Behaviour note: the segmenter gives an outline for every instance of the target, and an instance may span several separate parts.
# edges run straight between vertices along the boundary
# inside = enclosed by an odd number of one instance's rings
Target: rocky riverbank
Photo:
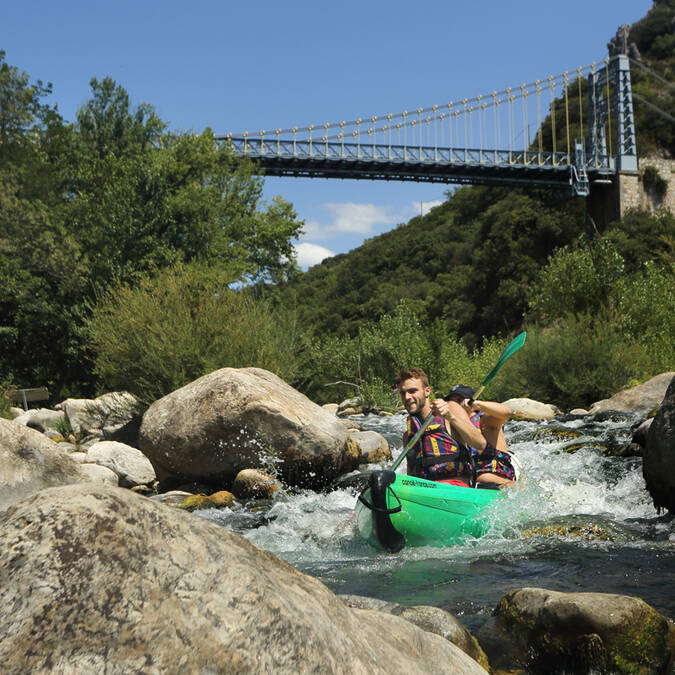
[[[0,495],[9,507],[2,515],[3,554],[0,560],[4,613],[0,649],[4,656],[20,652],[29,634],[36,636],[23,655],[35,670],[93,672],[103,663],[113,672],[261,672],[275,671],[380,672],[480,672],[489,664],[494,672],[547,672],[552,662],[571,672],[669,672],[674,647],[672,622],[637,599],[608,594],[564,593],[528,588],[506,594],[495,608],[495,616],[473,637],[447,613],[435,607],[404,607],[373,600],[345,598],[340,603],[326,587],[222,528],[159,502],[167,493],[149,499],[133,492],[151,494],[182,479],[184,488],[224,488],[209,497],[213,507],[232,505],[232,499],[272,498],[285,476],[329,468],[317,481],[318,486],[368,455],[361,449],[355,463],[336,468],[336,462],[303,457],[302,470],[277,471],[278,482],[255,471],[297,461],[300,453],[288,451],[304,423],[301,415],[281,420],[285,389],[265,374],[235,371],[227,386],[221,370],[195,399],[181,394],[178,404],[157,406],[167,426],[190,429],[184,420],[206,410],[205,420],[219,419],[232,435],[236,418],[248,422],[243,446],[227,458],[217,457],[213,473],[188,476],[171,467],[170,442],[158,443],[167,455],[161,463],[118,439],[123,432],[130,443],[146,421],[134,418],[133,406],[109,406],[111,400],[132,402],[125,397],[107,394],[98,413],[86,421],[74,402],[64,402],[52,413],[33,411],[18,421],[0,421],[0,450],[3,454]],[[667,463],[675,384],[671,385],[649,431],[642,434],[646,459],[655,438],[662,441],[657,460]],[[326,447],[334,459],[335,437],[350,445],[356,432],[325,409],[336,432]],[[205,391],[215,383],[245,392],[251,376],[259,387],[250,397],[218,396]],[[70,410],[71,441],[57,442],[52,417]],[[129,490],[91,483],[93,466],[104,468]],[[122,445],[137,451],[148,464],[136,467],[122,456]],[[258,421],[268,412],[272,421],[257,424],[258,434],[251,434],[253,410]],[[9,672],[19,672],[17,662],[8,657]],[[92,414],[96,401],[79,406]],[[377,633],[396,637],[378,643]],[[155,475],[142,474],[149,464]],[[174,501],[180,505],[188,490]],[[66,483],[67,488],[43,489]],[[643,452],[636,442],[632,452]]]

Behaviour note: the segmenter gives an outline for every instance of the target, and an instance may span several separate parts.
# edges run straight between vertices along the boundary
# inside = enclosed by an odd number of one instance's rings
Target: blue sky
[[[415,109],[516,86],[602,60],[607,55],[606,44],[622,23],[635,23],[652,5],[651,0],[567,0],[563,2],[488,0],[459,0],[402,2],[388,1],[324,3],[301,0],[233,2],[209,0],[177,1],[118,0],[114,3],[68,0],[57,3],[42,1],[5,4],[0,29],[0,49],[5,49],[7,62],[27,72],[34,79],[53,82],[53,100],[66,120],[74,120],[76,111],[90,96],[89,79],[110,76],[129,91],[133,104],[150,102],[172,129],[201,131],[207,126],[220,133],[304,126]],[[408,183],[322,179],[266,178],[265,199],[279,194],[293,203],[306,229],[296,245],[302,267],[318,263],[323,256],[350,251],[365,239],[387,231],[443,200],[449,186]]]

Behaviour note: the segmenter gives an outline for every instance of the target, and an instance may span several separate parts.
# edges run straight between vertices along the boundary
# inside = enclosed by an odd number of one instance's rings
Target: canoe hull
[[[452,546],[467,537],[481,536],[490,528],[489,510],[485,509],[502,495],[501,491],[456,486],[393,473],[389,471],[374,471],[370,478],[369,484],[359,496],[356,512],[359,533],[374,545],[390,552],[396,552],[406,546]]]

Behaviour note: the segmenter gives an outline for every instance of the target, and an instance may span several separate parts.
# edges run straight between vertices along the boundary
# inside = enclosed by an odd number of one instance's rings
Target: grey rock
[[[662,403],[648,431],[646,444],[643,453],[643,474],[647,488],[657,509],[664,508],[675,515],[675,474],[672,469],[675,465],[675,378],[672,378]]]
[[[403,618],[421,629],[440,636],[455,645],[486,669],[488,668],[487,658],[477,641],[465,627],[451,614],[440,608],[429,606],[406,606],[369,597],[353,595],[340,595],[341,600],[350,607],[374,610],[391,614]]]
[[[647,440],[648,432],[653,422],[653,418],[648,418],[641,423],[633,432],[632,437],[632,442],[639,445],[643,448],[646,446]]]
[[[148,484],[156,479],[155,472],[150,461],[137,449],[122,443],[114,441],[100,441],[89,447],[87,453],[87,461],[106,467],[114,472],[119,478],[120,485],[127,487]]]
[[[110,392],[93,399],[66,399],[55,407],[59,410],[63,410],[75,432],[84,435],[94,435],[100,438],[104,438],[104,428],[108,430],[109,435],[111,429],[122,428],[134,418],[136,411],[137,401],[134,396],[126,392]]]
[[[673,626],[668,620],[639,598],[612,594],[592,593],[563,593],[537,588],[524,588],[508,594],[501,599],[496,609],[494,618],[482,626],[477,635],[479,641],[486,653],[494,670],[510,671],[524,668],[528,672],[540,673],[633,672],[656,673],[664,672],[671,655],[670,646],[675,638]]]
[[[206,520],[121,489],[90,485],[46,490],[0,514],[0,659],[8,675],[31,672],[84,673],[235,673],[340,673],[433,673],[468,674],[485,672],[471,658],[445,639],[415,627],[402,618],[377,611],[347,608],[327,587],[232,532]]]
[[[38,431],[9,420],[0,418],[0,509],[48,487],[80,482],[84,479],[79,464],[59,448],[59,444],[55,443]]]
[[[63,411],[47,409],[48,408],[36,408],[24,412],[15,418],[14,421],[42,432],[44,432],[49,429],[54,430],[59,423],[65,420],[65,416]]]
[[[647,412],[658,408],[663,400],[667,389],[674,376],[675,372],[667,372],[658,375],[637,386],[622,391],[609,398],[593,403],[589,412],[593,414],[603,411],[613,410],[626,412],[635,411]]]
[[[365,464],[390,460],[392,456],[388,441],[382,435],[375,431],[371,430],[365,431],[354,431],[350,433],[350,437],[355,441],[359,449],[359,464]]]
[[[550,404],[543,403],[529,398],[512,398],[502,403],[512,410],[512,418],[520,420],[531,420],[552,419],[562,412],[557,407]]]
[[[139,448],[154,464],[167,472],[214,483],[231,481],[241,469],[262,468],[272,460],[277,466],[280,477],[288,484],[309,487],[322,487],[339,475],[357,467],[358,451],[335,416],[320,407],[272,373],[258,368],[225,368],[206,375],[153,403],[144,414],[139,439]]]
[[[109,468],[98,464],[83,462],[80,466],[81,471],[84,476],[85,481],[104,484],[117,487],[119,483],[119,479],[117,474]]]

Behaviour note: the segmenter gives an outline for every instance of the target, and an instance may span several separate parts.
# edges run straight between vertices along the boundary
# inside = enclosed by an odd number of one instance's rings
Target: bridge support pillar
[[[640,180],[640,175],[638,171],[619,171],[613,179],[591,181],[590,186],[590,193],[587,199],[587,213],[592,219],[598,229],[603,230],[611,222],[621,220],[628,209],[641,206],[642,186]]]

